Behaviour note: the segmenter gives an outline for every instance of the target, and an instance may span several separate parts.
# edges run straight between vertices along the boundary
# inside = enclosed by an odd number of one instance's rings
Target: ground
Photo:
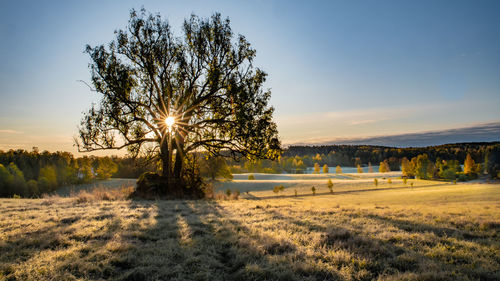
[[[317,191],[315,196],[306,184],[285,189],[282,195],[268,190],[244,192],[238,201],[200,201],[80,200],[76,198],[14,199],[0,199],[0,280],[86,280],[105,279],[128,280],[411,280],[500,280],[500,184],[474,183],[450,183],[413,180],[413,188],[396,179],[390,184],[380,177],[380,184],[375,188],[373,180],[344,183],[334,181],[333,195],[323,182],[316,185]]]

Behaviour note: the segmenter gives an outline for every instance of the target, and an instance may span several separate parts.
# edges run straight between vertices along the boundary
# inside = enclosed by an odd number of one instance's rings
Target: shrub
[[[403,177],[403,182],[406,186],[407,182],[407,178],[405,177]]]
[[[232,196],[231,195],[231,190],[229,189],[227,189],[226,192],[225,192],[228,197]]]
[[[248,175],[248,180],[255,180],[255,178],[253,174],[249,174],[251,175]]]
[[[274,186],[273,192],[275,193],[279,193],[280,191],[284,191],[285,187],[282,185],[276,185],[278,186]]]
[[[298,195],[296,188],[294,191],[295,197],[299,196]]]
[[[375,178],[374,181],[374,185],[377,186],[378,186],[378,179]]]
[[[333,187],[334,185],[331,179],[328,179],[327,184],[327,186],[330,191],[330,193],[333,193]]]
[[[387,181],[388,184],[392,184],[392,179],[390,178],[388,178]]]
[[[312,190],[313,195],[315,195],[316,190],[315,186],[312,186],[311,190]]]
[[[414,183],[412,181],[410,184],[412,188],[414,184]]]

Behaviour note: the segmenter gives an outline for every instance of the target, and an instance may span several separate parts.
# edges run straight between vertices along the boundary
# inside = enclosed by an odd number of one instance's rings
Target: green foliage
[[[403,177],[403,182],[405,186],[407,183],[407,178],[405,177]]]
[[[92,81],[95,91],[102,96],[97,106],[92,106],[82,119],[76,144],[79,150],[88,151],[125,148],[134,156],[142,153],[160,159],[163,179],[175,178],[177,182],[168,181],[164,183],[175,189],[197,188],[189,184],[180,182],[187,171],[184,158],[194,152],[202,150],[213,156],[237,155],[250,160],[261,159],[277,159],[281,153],[277,127],[273,120],[274,109],[268,104],[272,93],[263,87],[268,74],[253,65],[256,53],[244,36],[236,36],[231,28],[229,19],[224,19],[217,13],[207,19],[193,15],[184,21],[181,35],[174,35],[171,26],[158,15],[152,15],[143,10],[131,12],[127,28],[115,32],[116,38],[108,44],[85,48],[91,60],[90,66]],[[163,120],[172,114],[177,120],[172,131],[166,128]]]
[[[110,157],[100,157],[102,158],[98,158],[96,168],[96,177],[99,179],[109,179],[113,174],[117,172],[118,168],[117,164],[112,161]]]
[[[231,170],[226,161],[223,157],[217,156],[207,156],[205,157],[200,157],[200,174],[205,177],[208,177],[214,180],[217,178],[229,179],[233,179],[233,174],[232,176]],[[246,162],[250,164],[250,161]]]
[[[52,166],[45,166],[40,170],[39,179],[39,184],[40,190],[42,193],[51,192],[55,190],[57,186],[57,174],[55,168]]]
[[[231,190],[229,189],[227,189],[226,192],[225,192],[228,197],[232,196],[231,195]]]
[[[500,145],[495,145],[487,148],[485,155],[486,153],[485,160],[485,168],[490,177],[494,179],[495,178],[500,178]]]
[[[434,164],[430,161],[427,154],[422,154],[412,159],[412,162],[414,162],[416,176],[421,179],[432,179],[434,176],[435,168]]]
[[[255,180],[255,176],[253,174],[249,174],[251,175],[248,175],[248,180]]]
[[[329,172],[329,168],[327,164],[324,164],[323,168],[323,172],[324,174],[328,174]]]
[[[404,157],[401,162],[401,167],[403,176],[412,178],[415,177],[415,167],[413,162],[408,160],[406,157]]]

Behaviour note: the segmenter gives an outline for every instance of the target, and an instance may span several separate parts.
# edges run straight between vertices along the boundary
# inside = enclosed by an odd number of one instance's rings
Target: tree
[[[226,161],[223,157],[213,157],[207,156],[202,158],[200,168],[201,175],[208,177],[212,180],[214,180],[219,177],[226,179],[233,179],[233,176],[229,167]]]
[[[415,173],[418,178],[423,179],[429,179],[433,178],[435,170],[435,166],[434,165],[429,159],[427,154],[421,154],[416,157]],[[415,159],[412,159],[412,163],[413,161]]]
[[[485,168],[491,178],[500,178],[500,145],[493,145],[495,146],[488,147],[486,151],[485,162]]]
[[[327,186],[330,191],[330,193],[333,193],[333,187],[334,185],[331,179],[328,179],[327,184]]]
[[[116,31],[116,38],[107,46],[85,47],[91,58],[90,68],[94,90],[101,95],[100,104],[91,108],[84,116],[79,127],[79,139],[74,139],[80,151],[89,151],[126,148],[133,157],[141,154],[157,156],[161,163],[161,176],[150,176],[143,179],[158,181],[156,193],[173,197],[199,197],[201,192],[193,182],[197,182],[186,167],[190,159],[189,153],[202,149],[213,155],[222,156],[222,152],[237,157],[275,159],[281,152],[276,125],[272,120],[273,109],[268,103],[271,93],[262,89],[268,74],[252,65],[256,54],[244,36],[238,35],[235,41],[229,19],[223,19],[219,13],[205,19],[193,16],[184,21],[182,37],[173,36],[170,25],[159,16],[149,15],[143,10],[139,13],[132,9],[127,30]]]
[[[323,168],[323,172],[324,174],[328,174],[329,172],[329,168],[327,164],[324,164]]]
[[[471,153],[468,153],[464,162],[464,173],[470,177],[468,178],[477,178],[478,175],[481,171],[481,164],[476,164],[474,160],[472,158],[470,154]]]
[[[357,167],[357,173],[363,173],[362,167],[358,164]]]
[[[57,174],[55,168],[52,166],[46,166],[39,170],[41,171],[40,172],[38,182],[39,189],[41,193],[50,192],[54,190],[57,186]]]
[[[401,160],[402,174],[405,177],[414,177],[415,175],[415,168],[412,162],[411,162],[405,157]]]
[[[391,170],[387,160],[382,161],[384,162],[380,162],[379,171],[380,173],[384,173],[392,171]]]
[[[336,168],[336,174],[341,174],[342,172],[341,166],[339,165],[337,165]]]
[[[96,173],[97,178],[102,179],[109,179],[113,174],[117,172],[118,168],[117,164],[112,161],[111,158],[107,157],[101,157],[103,158],[98,158],[97,163]]]
[[[319,174],[320,172],[320,165],[317,163],[315,163],[314,166],[314,172],[312,173],[316,174]]]

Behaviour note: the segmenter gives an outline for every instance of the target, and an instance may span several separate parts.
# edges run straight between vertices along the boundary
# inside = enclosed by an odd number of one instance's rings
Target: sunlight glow
[[[165,124],[170,128],[168,129],[172,128],[172,127],[175,123],[175,118],[172,116],[168,116],[165,120]]]

